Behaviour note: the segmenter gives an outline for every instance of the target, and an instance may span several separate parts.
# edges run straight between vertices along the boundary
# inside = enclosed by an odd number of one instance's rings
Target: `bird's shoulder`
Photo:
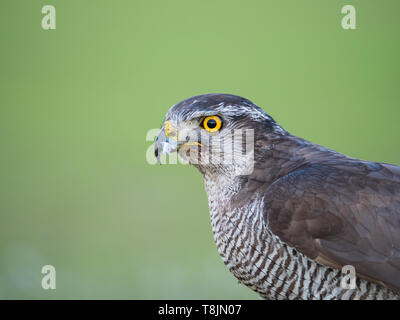
[[[265,222],[269,229],[284,242],[294,247],[301,252],[325,265],[338,268],[348,264],[353,265],[360,276],[391,287],[400,291],[400,168],[393,165],[363,161],[354,159],[341,159],[330,163],[317,162],[306,165],[281,177],[268,186],[264,194],[264,214]]]

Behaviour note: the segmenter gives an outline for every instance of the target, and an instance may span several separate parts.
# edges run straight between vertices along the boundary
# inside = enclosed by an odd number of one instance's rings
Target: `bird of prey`
[[[400,300],[400,167],[390,164],[365,161],[350,157],[290,134],[260,108],[250,101],[239,96],[224,94],[205,94],[186,99],[171,107],[155,143],[155,155],[161,161],[163,153],[178,152],[180,156],[198,169],[203,176],[208,199],[213,233],[218,250],[225,264],[239,281],[258,293],[263,299],[370,300]],[[245,132],[253,133],[247,144]]]

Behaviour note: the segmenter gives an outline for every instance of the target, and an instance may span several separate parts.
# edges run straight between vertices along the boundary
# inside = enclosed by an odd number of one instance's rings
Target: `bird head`
[[[226,94],[204,94],[186,99],[171,107],[167,114],[160,132],[157,137],[155,145],[155,154],[159,162],[162,154],[178,153],[180,157],[198,168],[203,174],[207,172],[224,173],[233,173],[237,175],[245,174],[254,167],[255,148],[258,140],[265,142],[268,135],[275,134],[283,134],[285,131],[268,115],[260,108],[250,101],[238,96]]]

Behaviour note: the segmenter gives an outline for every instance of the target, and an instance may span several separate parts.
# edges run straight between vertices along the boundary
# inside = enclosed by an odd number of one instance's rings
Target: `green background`
[[[399,138],[400,2],[396,0],[340,1],[334,0],[214,1],[154,1],[0,0],[1,61],[0,69],[0,298],[46,298],[199,299],[258,298],[255,294],[237,282],[222,263],[213,241],[206,197],[201,176],[194,168],[183,165],[149,165],[146,161],[146,152],[153,142],[146,141],[147,130],[160,127],[168,108],[182,99],[198,94],[214,92],[231,93],[247,97],[260,106],[291,133],[355,157],[370,160],[400,164]],[[55,265],[57,273],[57,290],[41,289],[41,267],[47,264]],[[352,3],[357,11],[357,30],[344,30],[341,26],[341,7]],[[41,28],[41,7],[48,4],[56,6],[57,29],[46,31]]]

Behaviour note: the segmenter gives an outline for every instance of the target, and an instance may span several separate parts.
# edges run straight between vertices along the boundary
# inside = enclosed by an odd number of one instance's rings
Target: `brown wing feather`
[[[395,166],[369,162],[353,162],[348,160],[332,164],[312,164],[295,171],[279,179],[270,186],[265,194],[264,213],[267,225],[281,240],[294,247],[301,252],[323,264],[340,269],[344,265],[353,265],[358,275],[389,287],[400,292],[400,168]]]

